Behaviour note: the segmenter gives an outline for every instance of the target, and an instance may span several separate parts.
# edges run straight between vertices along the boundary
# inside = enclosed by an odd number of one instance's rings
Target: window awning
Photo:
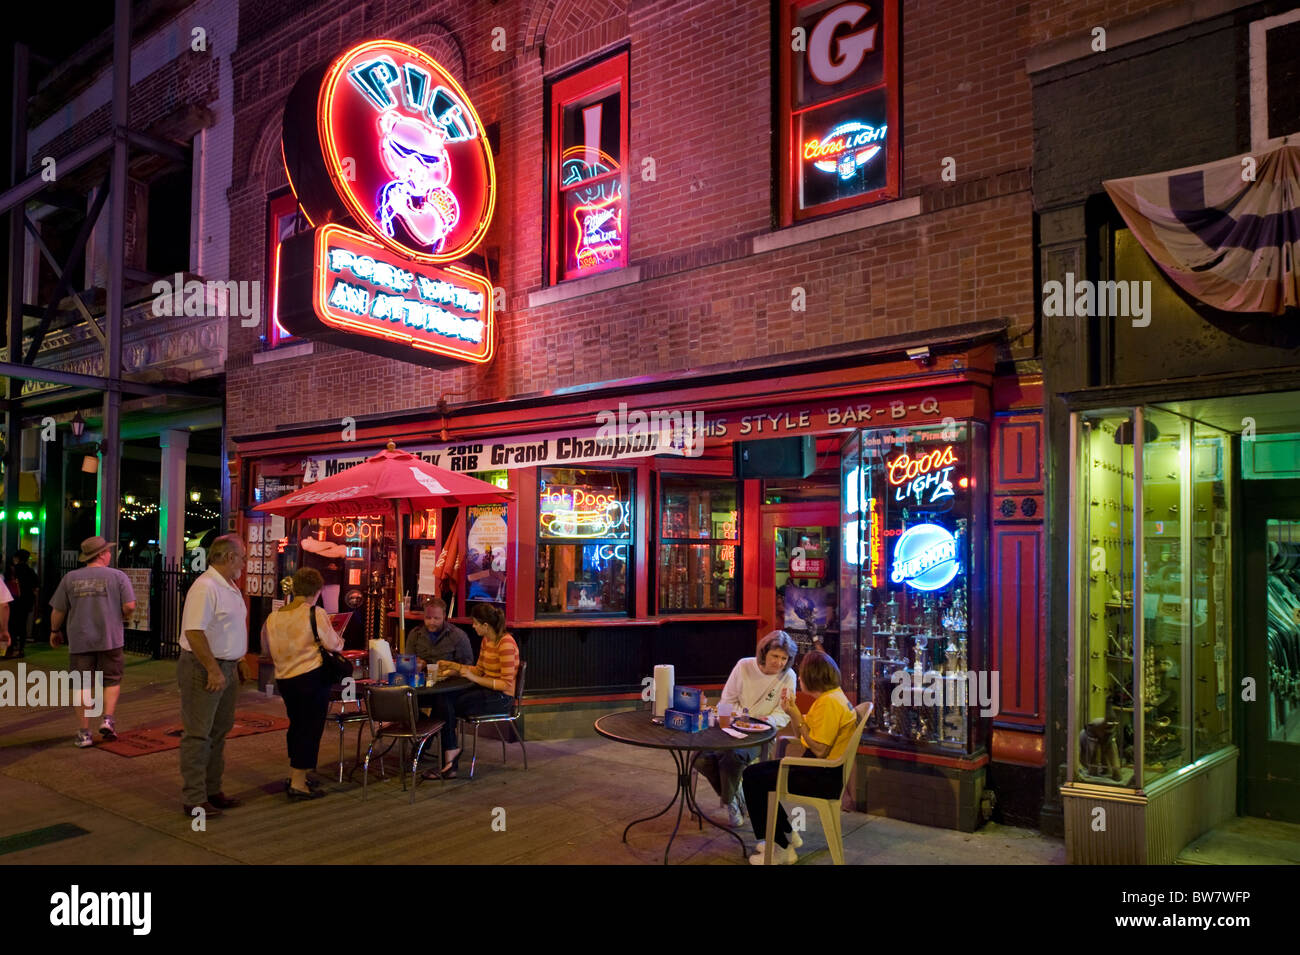
[[[1284,144],[1260,155],[1247,154],[1170,172],[1106,181],[1102,183],[1133,233],[1164,272],[1188,294],[1209,305],[1226,311],[1280,314],[1300,303],[1300,146]]]

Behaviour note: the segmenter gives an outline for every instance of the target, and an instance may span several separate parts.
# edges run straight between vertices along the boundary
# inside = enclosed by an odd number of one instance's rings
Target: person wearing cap
[[[183,812],[189,817],[200,807],[209,818],[240,805],[239,800],[226,796],[222,790],[225,739],[234,724],[239,684],[250,677],[243,659],[248,650],[247,606],[236,582],[243,573],[248,552],[239,535],[230,534],[217,537],[208,550],[206,571],[191,585],[185,600],[181,623],[181,653],[177,668],[183,732],[180,748],[180,766],[183,783]]]
[[[97,536],[82,541],[79,562],[86,565],[63,576],[51,599],[51,647],[61,646],[65,623],[71,672],[102,672],[104,688],[103,713],[99,732],[106,742],[117,739],[114,715],[123,674],[125,625],[135,611],[136,601],[131,584],[125,573],[110,566],[116,544]],[[90,729],[91,716],[84,710],[74,744],[82,748],[93,746],[94,742]]]

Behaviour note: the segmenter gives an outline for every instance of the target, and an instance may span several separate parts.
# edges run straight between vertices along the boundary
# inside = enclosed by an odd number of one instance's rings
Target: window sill
[[[254,353],[251,362],[255,365],[298,357],[304,357],[313,353],[314,349],[314,342],[307,341],[291,345],[281,346],[266,351]]]
[[[615,269],[587,278],[570,280],[529,294],[528,307],[534,308],[636,283],[641,280],[641,266],[631,266],[620,269]]]
[[[898,200],[830,218],[808,222],[768,234],[756,236],[753,240],[754,253],[759,254],[825,238],[844,234],[916,216],[921,213],[922,205],[920,195],[906,199]]]

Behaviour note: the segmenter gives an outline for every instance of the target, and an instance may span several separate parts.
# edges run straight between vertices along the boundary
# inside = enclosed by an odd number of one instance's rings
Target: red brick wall
[[[605,19],[593,23],[590,3],[480,2],[390,5],[366,18],[350,2],[324,5],[312,16],[264,27],[236,54],[236,156],[254,168],[237,168],[232,193],[232,278],[262,278],[266,193],[283,179],[274,142],[281,108],[296,72],[365,36],[415,37],[445,26],[466,54],[468,91],[485,123],[501,123],[498,212],[484,245],[498,249],[508,308],[500,318],[497,359],[487,368],[434,371],[318,344],[308,359],[252,366],[256,334],[232,325],[228,382],[228,431],[236,436],[286,425],[433,405],[443,392],[467,392],[474,403],[624,376],[652,374],[983,319],[1008,318],[1020,329],[1033,323],[1033,250],[1029,176],[1032,124],[1024,62],[1034,19],[1030,6],[983,0],[962,4],[960,19],[939,3],[903,2],[903,192],[922,199],[922,216],[755,256],[751,241],[774,228],[772,46],[775,30],[767,0],[689,0],[600,4]],[[631,53],[630,261],[643,269],[641,283],[529,310],[528,295],[542,287],[543,76],[607,45],[624,16]],[[511,50],[492,52],[492,27],[505,27]],[[650,155],[657,165],[657,182],[641,182],[641,160]],[[807,290],[807,312],[791,312],[792,288]],[[944,157],[956,160],[956,182],[940,180]]]

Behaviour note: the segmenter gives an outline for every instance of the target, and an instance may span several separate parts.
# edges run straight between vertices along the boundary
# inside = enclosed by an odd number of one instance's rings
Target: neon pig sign
[[[957,555],[957,539],[944,528],[936,524],[924,523],[908,528],[899,538],[895,546],[893,563],[890,578],[894,584],[902,583],[920,591],[934,591],[948,585],[961,570]]]
[[[293,237],[282,244],[281,324],[294,334],[433,366],[489,361],[493,353],[492,289],[486,279],[452,263],[478,248],[492,219],[496,190],[495,173],[486,132],[467,95],[446,69],[419,49],[390,40],[375,40],[355,45],[330,62],[313,67],[297,81],[284,110],[283,155],[295,197],[315,232]]]

